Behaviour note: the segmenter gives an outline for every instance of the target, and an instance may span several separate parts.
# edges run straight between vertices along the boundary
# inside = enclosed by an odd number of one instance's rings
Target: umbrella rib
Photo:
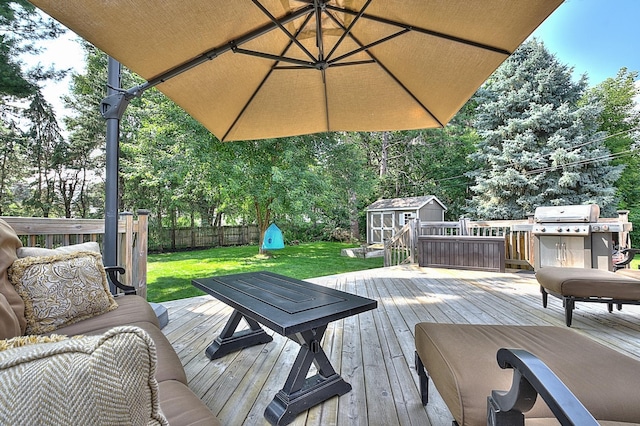
[[[324,47],[323,38],[322,15],[321,17],[322,8],[320,4],[320,1],[324,4],[323,0],[314,0],[314,7],[316,11],[316,45],[318,49],[318,58],[317,58],[319,62],[324,62]],[[324,80],[324,74],[323,77]]]
[[[283,24],[278,21],[260,2],[259,0],[252,0],[253,2],[263,13],[268,18],[283,32],[285,33],[290,40],[294,43],[311,59],[315,61],[315,58],[312,53],[307,50],[299,41],[299,40],[286,29]]]
[[[348,35],[349,35],[352,29],[364,13],[367,8],[372,0],[368,0],[367,2],[361,9],[341,36],[327,56],[327,60],[329,60],[337,49]]]
[[[372,15],[365,14],[360,17],[370,20],[389,25],[400,27],[428,35],[449,40],[455,42],[460,43],[490,51],[508,56],[511,54],[508,50],[469,40],[443,33],[426,29],[379,17]],[[358,15],[359,12],[327,4],[325,8],[338,12],[354,15]]]
[[[326,76],[326,64],[324,54],[324,46],[323,35],[322,18],[321,14],[324,9],[325,0],[314,0],[314,5],[316,12],[316,45],[318,49],[318,68],[321,72],[324,96],[325,116],[326,128],[328,132],[330,128],[329,115],[329,107]]]
[[[332,67],[352,66],[355,65],[372,64],[376,62],[372,59],[367,60],[362,60],[346,62],[338,63],[332,63],[331,66]],[[305,66],[297,66],[291,65],[293,66],[275,66],[274,69],[279,70],[304,69],[309,69]]]
[[[370,48],[390,40],[406,33],[410,31],[409,29],[403,29],[403,30],[383,38],[364,46],[342,55],[328,62],[329,64],[333,65],[343,59],[369,49]]]
[[[279,61],[286,62],[298,65],[299,67],[315,69],[316,65],[314,62],[310,62],[287,57],[261,52],[244,49],[237,47],[232,47],[232,51],[235,53],[244,54],[257,57]]]

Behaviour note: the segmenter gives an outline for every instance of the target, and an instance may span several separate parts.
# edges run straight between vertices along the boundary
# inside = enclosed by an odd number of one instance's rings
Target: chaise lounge
[[[535,425],[558,424],[558,418],[564,424],[586,425],[591,424],[627,424],[640,422],[640,407],[636,385],[640,382],[640,361],[604,346],[568,328],[540,326],[485,325],[428,323],[424,322],[415,325],[416,364],[423,404],[429,402],[428,383],[430,378],[452,415],[456,426],[472,426],[489,424],[502,425],[523,425],[525,418],[522,413],[526,411],[526,423]],[[516,367],[513,373],[501,367]],[[538,393],[545,399],[535,400]],[[503,348],[518,348],[515,350],[500,350]],[[507,395],[499,391],[510,391]]]
[[[536,278],[540,285],[543,307],[547,307],[549,294],[562,299],[565,312],[565,324],[571,327],[573,312],[576,302],[584,302],[607,303],[608,311],[612,313],[614,303],[619,311],[623,304],[640,304],[640,271],[626,269],[622,269],[614,273],[606,270],[562,267],[547,267],[539,269],[536,273]]]

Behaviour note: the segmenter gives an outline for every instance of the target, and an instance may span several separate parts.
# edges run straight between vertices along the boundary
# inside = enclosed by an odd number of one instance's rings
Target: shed
[[[420,222],[431,221],[444,221],[444,214],[447,209],[445,205],[436,197],[432,195],[423,196],[400,198],[378,200],[367,207],[367,244],[373,244],[382,243],[387,239],[391,238],[411,219],[418,218]]]

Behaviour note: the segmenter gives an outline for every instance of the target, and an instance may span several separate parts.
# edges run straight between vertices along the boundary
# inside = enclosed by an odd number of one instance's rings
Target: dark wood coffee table
[[[193,285],[232,307],[234,311],[221,333],[206,350],[206,355],[211,359],[219,358],[229,353],[246,347],[271,341],[272,337],[261,328],[260,324],[298,343],[300,350],[282,390],[278,392],[265,411],[265,417],[271,424],[284,425],[293,421],[298,414],[334,396],[340,396],[350,391],[351,387],[334,369],[322,348],[321,341],[328,323],[376,308],[377,301],[269,272],[252,272],[193,280]],[[249,325],[249,329],[235,331],[242,317]],[[312,363],[317,367],[317,374],[307,378]]]

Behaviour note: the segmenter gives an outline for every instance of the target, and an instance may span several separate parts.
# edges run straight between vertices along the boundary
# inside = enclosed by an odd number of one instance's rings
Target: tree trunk
[[[162,219],[162,215],[161,210],[162,209],[158,208],[157,215],[158,243],[159,252],[163,252],[163,234]]]
[[[269,225],[271,213],[270,206],[272,199],[269,199],[265,205],[266,206],[261,206],[259,202],[255,200],[254,204],[256,212],[256,216],[260,233],[259,240],[259,254],[264,254],[266,251],[262,249],[265,234],[267,229]]]
[[[389,132],[382,132],[381,152],[381,156],[379,170],[379,176],[382,177],[387,174],[388,162],[389,136]]]
[[[359,223],[358,219],[357,200],[357,195],[355,191],[351,189],[348,190],[349,196],[349,209],[351,238],[356,240],[360,240]]]
[[[175,252],[176,246],[176,228],[177,226],[176,211],[173,207],[171,210],[171,247]]]

